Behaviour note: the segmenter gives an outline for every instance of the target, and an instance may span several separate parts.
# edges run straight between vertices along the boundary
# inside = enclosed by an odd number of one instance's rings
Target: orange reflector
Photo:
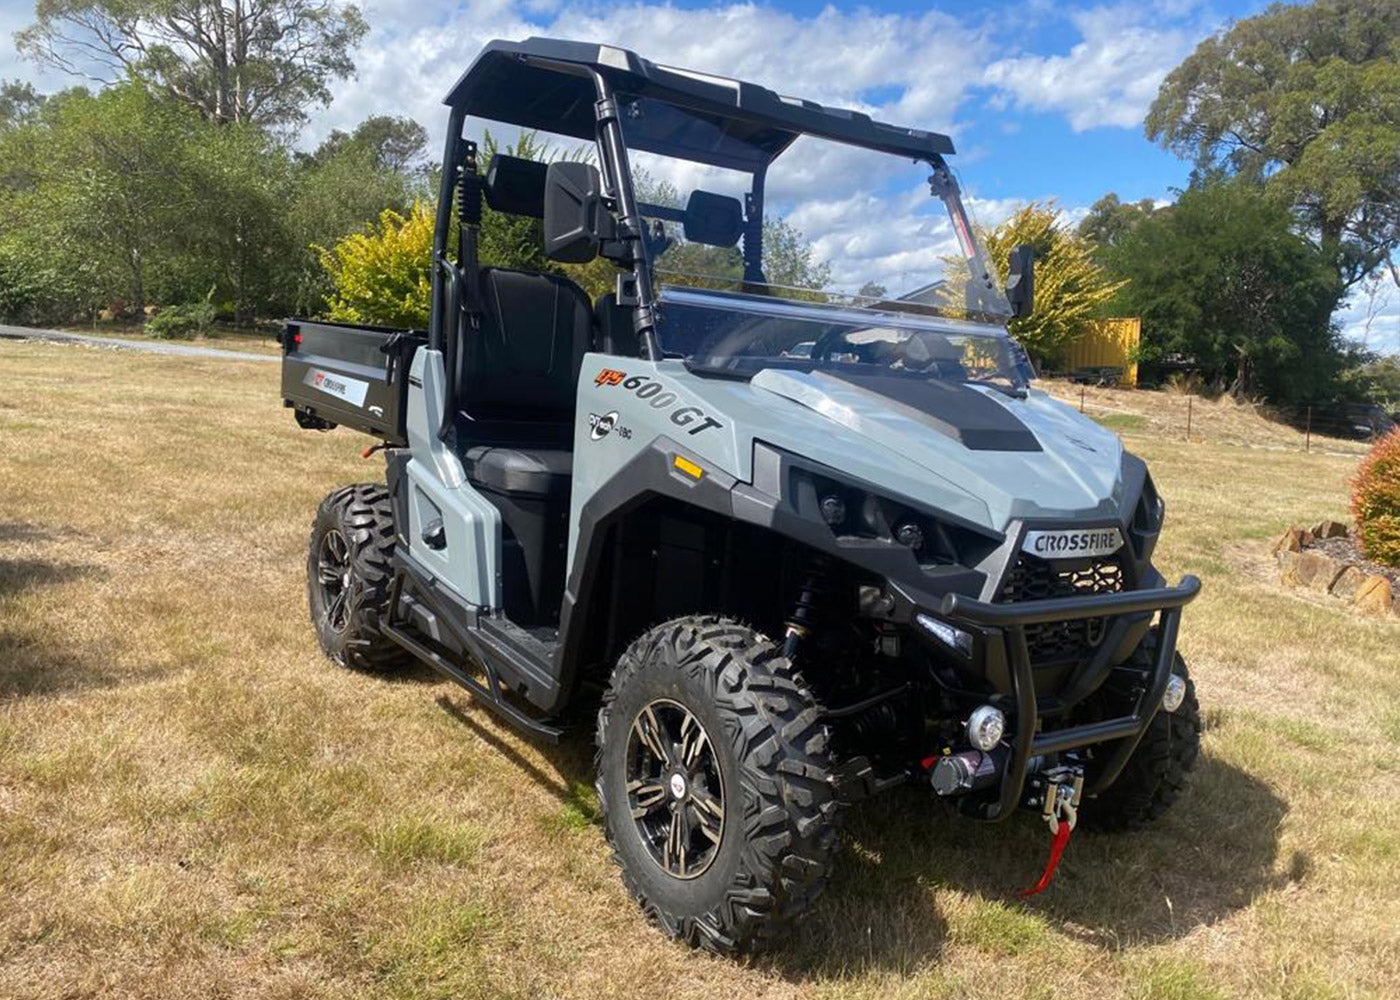
[[[696,479],[701,479],[704,473],[702,468],[698,465],[681,456],[674,457],[674,465],[676,469]]]

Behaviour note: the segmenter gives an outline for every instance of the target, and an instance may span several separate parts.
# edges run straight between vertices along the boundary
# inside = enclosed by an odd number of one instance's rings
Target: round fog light
[[[1170,713],[1175,712],[1183,703],[1186,693],[1186,682],[1178,675],[1172,674],[1169,679],[1162,700],[1161,708]]]
[[[969,742],[976,748],[984,752],[990,752],[1001,740],[1005,730],[1005,716],[1000,710],[991,705],[983,705],[974,710],[967,721],[966,732]]]

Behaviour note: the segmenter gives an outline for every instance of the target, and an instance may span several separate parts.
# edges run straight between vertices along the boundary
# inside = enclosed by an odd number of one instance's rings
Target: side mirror
[[[598,170],[587,162],[561,161],[548,164],[545,182],[543,223],[545,252],[550,259],[570,263],[586,263],[597,257],[602,241],[614,238],[615,224],[604,202],[601,179]]]
[[[1034,248],[1027,244],[1019,244],[1013,247],[1010,257],[1006,295],[1012,309],[1012,316],[1017,318],[1031,315],[1034,305]]]

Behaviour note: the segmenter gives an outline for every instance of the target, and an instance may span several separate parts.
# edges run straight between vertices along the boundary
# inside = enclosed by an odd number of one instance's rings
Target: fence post
[[[1081,415],[1085,410],[1085,400],[1086,386],[1081,383],[1081,397],[1079,409]]]
[[[1189,443],[1191,435],[1192,419],[1193,403],[1194,397],[1188,394],[1188,415],[1186,431],[1186,441]]]
[[[1310,402],[1307,407],[1305,438],[1305,452],[1310,452],[1311,417],[1312,408]]]

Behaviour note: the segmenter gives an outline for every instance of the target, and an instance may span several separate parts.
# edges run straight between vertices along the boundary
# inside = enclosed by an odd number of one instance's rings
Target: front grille
[[[1002,586],[999,599],[1006,603],[1119,592],[1124,589],[1124,573],[1118,557],[1090,560],[1050,561],[1022,553]],[[1024,629],[1032,665],[1039,666],[1083,657],[1102,641],[1105,629],[1105,618],[1088,618],[1067,621],[1028,625]]]

